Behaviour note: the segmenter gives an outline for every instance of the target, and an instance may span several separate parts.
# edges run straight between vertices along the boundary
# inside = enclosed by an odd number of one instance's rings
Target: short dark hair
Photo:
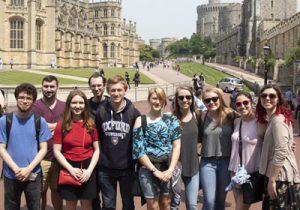
[[[32,96],[33,97],[33,101],[35,101],[37,97],[37,92],[36,87],[29,83],[23,83],[19,85],[15,88],[15,92],[14,93],[16,100],[21,92],[26,92],[27,94]]]
[[[56,81],[57,87],[59,85],[57,77],[53,75],[47,75],[49,76],[45,76],[42,80],[42,84],[45,82],[43,81],[49,82]]]
[[[106,84],[106,78],[101,75],[99,74],[101,73],[96,72],[94,73],[90,76],[88,80],[88,82],[89,86],[92,78],[96,78],[101,77],[103,82],[104,87]]]

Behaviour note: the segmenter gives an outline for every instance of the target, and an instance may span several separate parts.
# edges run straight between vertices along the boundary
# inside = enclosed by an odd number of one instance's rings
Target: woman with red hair
[[[259,172],[266,176],[266,188],[263,203],[263,209],[297,209],[297,206],[295,198],[295,190],[299,190],[300,177],[295,156],[292,150],[293,140],[293,121],[291,112],[288,105],[285,101],[283,96],[278,86],[270,84],[263,87],[260,93],[259,99],[256,110],[256,115],[258,122],[268,124],[264,137]]]

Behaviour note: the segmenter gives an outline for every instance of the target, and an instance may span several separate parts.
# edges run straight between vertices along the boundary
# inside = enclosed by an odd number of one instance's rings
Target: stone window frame
[[[115,17],[115,9],[113,8],[111,8],[111,17]]]
[[[105,8],[103,10],[103,15],[104,17],[108,17],[108,10],[109,9]]]
[[[115,43],[111,43],[110,46],[110,56],[111,58],[115,58],[115,50],[116,49],[115,45],[116,47]]]
[[[24,0],[11,0],[10,4],[13,6],[24,6]]]
[[[42,42],[43,36],[42,38],[43,28],[43,24],[42,22],[37,20],[36,23],[36,49],[38,50],[42,50]]]
[[[111,35],[114,36],[115,34],[115,25],[113,23],[111,26]]]
[[[106,58],[108,57],[108,47],[106,43],[103,43],[103,57]]]
[[[24,20],[20,18],[14,18],[10,20],[10,48],[13,49],[23,49],[24,47],[24,39],[25,31],[24,26],[25,28]]]
[[[103,27],[103,32],[104,36],[108,36],[108,28],[107,24],[104,24]]]
[[[42,8],[42,4],[41,0],[36,0],[36,8],[37,10],[41,10]]]

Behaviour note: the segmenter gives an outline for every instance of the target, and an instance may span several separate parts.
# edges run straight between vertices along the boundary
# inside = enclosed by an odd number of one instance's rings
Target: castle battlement
[[[279,23],[275,26],[270,29],[264,31],[263,34],[263,39],[268,39],[282,33],[283,31],[287,31],[297,26],[298,25],[300,25],[300,12],[299,12],[294,15],[286,20],[284,20]]]

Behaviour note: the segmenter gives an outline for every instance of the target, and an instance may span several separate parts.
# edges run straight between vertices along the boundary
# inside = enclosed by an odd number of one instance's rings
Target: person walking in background
[[[176,69],[177,73],[176,73],[178,76],[181,70],[180,66],[179,65],[178,63],[176,66]]]
[[[103,78],[105,78],[105,73],[103,67],[100,71],[100,76]]]
[[[207,107],[207,111],[202,112],[201,118],[203,126],[202,131],[202,146],[200,166],[200,181],[203,192],[203,210],[225,210],[225,205],[226,193],[225,189],[228,185],[230,181],[230,175],[228,169],[231,152],[231,136],[233,132],[233,122],[235,118],[235,114],[225,103],[222,90],[218,88],[208,88],[203,93],[203,101]]]
[[[182,130],[181,140],[180,161],[182,165],[182,177],[185,188],[185,202],[187,210],[197,210],[198,206],[197,202],[199,186],[199,165],[198,152],[197,150],[198,146],[200,133],[199,132],[199,125],[197,116],[201,116],[199,111],[196,115],[195,109],[193,92],[191,87],[181,86],[176,89],[175,93],[174,104],[174,108],[173,115],[177,117],[180,121],[181,126]],[[180,200],[173,197],[171,209],[179,209]]]
[[[135,87],[139,87],[138,86],[140,82],[140,75],[138,71],[135,72],[137,73],[135,73],[133,81],[135,82]]]
[[[263,138],[265,130],[267,124],[265,122],[264,124],[258,123],[255,117],[255,114],[252,108],[252,96],[248,93],[241,92],[237,94],[235,100],[235,107],[236,111],[240,114],[240,118],[235,119],[234,124],[234,131],[231,137],[232,144],[231,157],[230,156],[229,170],[232,174],[233,177],[238,170],[238,166],[244,166],[248,174],[259,171],[259,167],[261,154]],[[244,204],[243,199],[243,194],[241,186],[236,186],[233,190],[234,198],[236,203],[235,208],[237,210],[247,210],[250,208],[250,204]],[[240,163],[239,148],[239,142],[242,141],[242,163]],[[240,141],[240,135],[242,139]]]
[[[293,99],[293,93],[290,88],[285,92],[285,99],[289,106],[291,111],[294,111],[294,107],[292,99]]]
[[[0,70],[4,69],[3,68],[3,61],[1,57],[0,59]]]
[[[125,75],[125,79],[127,83],[129,90],[130,88],[130,79],[129,74],[126,70]]]
[[[293,121],[291,112],[286,103],[283,95],[278,86],[270,84],[271,85],[266,85],[261,89],[256,111],[257,120],[261,123],[267,123],[267,125],[262,148],[262,154],[259,169],[260,174],[266,176],[265,185],[265,195],[263,199],[263,210],[276,209],[299,209],[299,204],[296,203],[296,192],[299,196],[300,190],[299,186],[300,182],[300,178],[296,159],[291,147],[293,143]]]
[[[62,121],[58,122],[54,132],[54,155],[61,166],[61,170],[66,169],[72,177],[81,183],[81,186],[59,184],[58,191],[62,199],[66,200],[66,210],[76,210],[78,200],[80,200],[82,210],[91,210],[91,200],[96,197],[97,190],[96,187],[96,176],[94,169],[99,158],[99,148],[97,131],[93,120],[89,116],[89,112],[87,108],[88,104],[87,98],[83,92],[77,89],[70,92],[67,98]]]
[[[142,166],[139,171],[139,179],[142,191],[147,203],[147,209],[155,209],[166,210],[170,209],[171,195],[171,190],[172,192],[170,181],[180,154],[180,140],[181,132],[180,125],[176,117],[162,112],[167,103],[167,98],[163,88],[154,88],[149,90],[148,97],[148,102],[150,106],[150,111],[145,115],[136,119],[133,131],[133,159],[138,159]],[[143,132],[143,121],[142,117],[145,117],[145,129]]]
[[[33,106],[32,110],[36,115],[44,117],[46,121],[51,132],[54,133],[57,123],[60,118],[62,113],[63,113],[65,104],[61,100],[57,99],[58,81],[56,77],[52,75],[50,75],[43,78],[42,83],[42,89],[43,97],[35,102]],[[42,172],[42,183],[41,194],[42,198],[41,205],[41,210],[45,210],[47,203],[47,191],[50,186],[51,193],[51,199],[54,209],[55,210],[62,210],[62,200],[57,192],[57,185],[59,166],[54,156],[53,151],[53,138],[47,142],[47,152],[45,156],[41,162]]]
[[[32,84],[26,83],[22,83],[15,88],[14,94],[17,101],[17,108],[16,112],[11,113],[11,122],[10,127],[7,123],[8,114],[0,118],[0,155],[4,162],[4,209],[7,210],[15,210],[20,209],[21,196],[24,191],[28,210],[40,210],[41,186],[41,168],[40,163],[44,157],[47,151],[47,142],[52,136],[50,131],[44,118],[37,118],[32,112],[32,107],[37,97],[37,90]],[[8,130],[6,126],[9,126]],[[34,126],[40,126],[38,128]]]
[[[14,62],[12,58],[11,59],[9,62],[10,67],[11,65],[11,69],[13,69]]]
[[[107,85],[107,92],[110,97],[106,103],[99,107],[96,117],[96,124],[100,139],[100,156],[98,166],[97,178],[100,186],[103,204],[103,210],[107,210],[116,209],[117,184],[119,183],[122,200],[122,210],[135,210],[133,199],[133,195],[131,193],[131,187],[133,183],[134,166],[134,162],[132,159],[132,128],[137,117],[140,116],[140,112],[135,108],[131,101],[124,97],[128,88],[125,79],[118,75],[109,78]]]

